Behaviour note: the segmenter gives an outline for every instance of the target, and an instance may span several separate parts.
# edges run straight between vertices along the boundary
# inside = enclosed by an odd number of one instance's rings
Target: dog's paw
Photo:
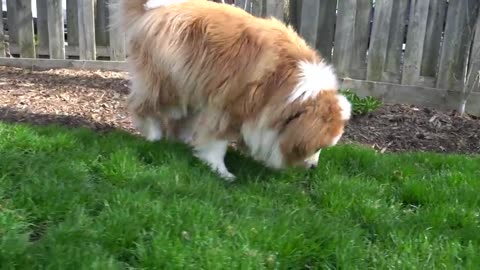
[[[229,172],[222,172],[224,173],[220,173],[220,176],[227,182],[234,182],[236,180],[236,176]]]

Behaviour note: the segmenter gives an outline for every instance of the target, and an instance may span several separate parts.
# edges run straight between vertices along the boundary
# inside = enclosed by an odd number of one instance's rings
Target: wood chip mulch
[[[99,131],[119,129],[135,133],[125,106],[125,99],[128,92],[128,73],[117,72],[58,69],[52,70],[31,70],[0,66],[0,121],[9,122],[23,122],[42,125],[55,123],[73,127],[87,127]],[[351,142],[365,144],[382,152],[409,151],[430,151],[446,153],[480,154],[480,118],[472,116],[459,116],[454,112],[446,113],[427,108],[420,108],[404,105],[384,105],[379,109],[366,115],[353,117],[341,142]]]

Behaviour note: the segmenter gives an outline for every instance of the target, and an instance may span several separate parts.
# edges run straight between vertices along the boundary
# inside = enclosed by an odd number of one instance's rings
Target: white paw
[[[221,172],[220,175],[225,181],[230,182],[234,182],[236,180],[236,176],[229,172]]]

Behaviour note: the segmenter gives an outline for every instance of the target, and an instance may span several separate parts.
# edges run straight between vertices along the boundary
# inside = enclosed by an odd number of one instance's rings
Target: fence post
[[[47,16],[48,24],[49,50],[50,58],[55,59],[65,59],[65,48],[64,29],[64,25],[62,4],[61,0],[48,0],[48,6],[47,10],[48,18]]]
[[[17,11],[18,19],[17,17],[18,27],[18,36],[20,48],[20,56],[23,58],[35,58],[36,56],[35,50],[34,35],[33,23],[32,10],[31,0],[17,0]]]
[[[94,0],[78,0],[77,4],[78,6],[78,19],[79,41],[79,52],[81,60],[96,60],[96,52],[95,31],[94,8]]]

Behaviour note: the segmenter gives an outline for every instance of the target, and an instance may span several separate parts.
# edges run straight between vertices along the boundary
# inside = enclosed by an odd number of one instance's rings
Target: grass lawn
[[[371,150],[352,146],[339,146],[323,151],[320,168],[306,173],[295,169],[281,173],[267,170],[249,159],[232,152],[227,156],[227,165],[238,178],[235,184],[226,184],[206,167],[194,159],[186,147],[164,143],[149,143],[137,137],[121,132],[99,134],[83,129],[69,130],[65,128],[0,124],[0,269],[294,269],[478,269],[480,260],[480,157],[428,154],[377,154]]]

